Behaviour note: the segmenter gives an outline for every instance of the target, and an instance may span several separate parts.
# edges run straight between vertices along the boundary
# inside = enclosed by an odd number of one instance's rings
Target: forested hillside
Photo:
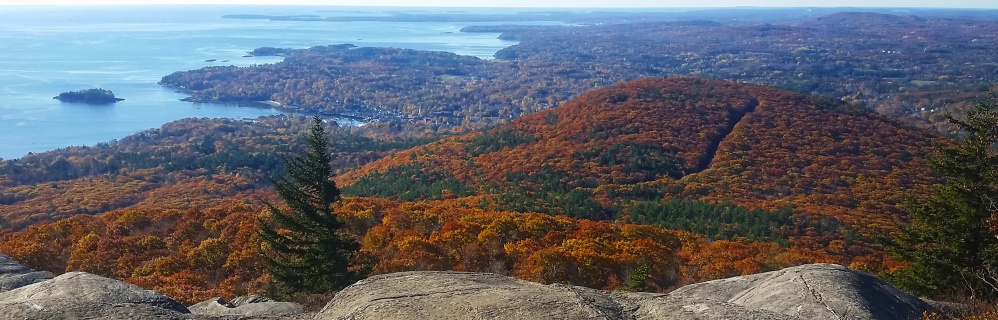
[[[446,139],[431,145],[400,152],[390,158],[344,175],[339,181],[351,186],[355,180],[365,183],[375,178],[357,178],[377,171],[374,176],[392,176],[396,167],[417,166],[425,173],[438,172],[475,187],[496,181],[503,188],[511,187],[508,180],[541,178],[537,173],[554,176],[566,187],[594,188],[606,184],[631,184],[667,178],[677,179],[700,170],[709,162],[716,145],[744,115],[754,110],[759,103],[753,96],[728,85],[717,86],[723,82],[686,79],[644,79],[605,89],[596,90],[557,109],[524,117],[511,124],[483,132]]]
[[[307,123],[300,118],[276,116],[247,121],[224,119],[187,119],[169,123],[116,141],[91,147],[73,147],[27,156],[13,160],[0,160],[0,216],[9,228],[20,229],[33,223],[61,219],[77,214],[97,214],[121,208],[148,208],[171,209],[206,208],[225,201],[243,202],[243,197],[238,195],[269,186],[268,180],[282,169],[281,156],[301,149],[300,133]],[[433,135],[418,134],[418,130],[402,136],[387,126],[372,125],[361,128],[331,126],[333,147],[337,152],[334,167],[341,170],[355,167],[380,158],[395,150],[404,149],[436,139]]]
[[[355,265],[371,267],[375,274],[413,270],[452,270],[493,272],[545,283],[569,283],[607,289],[619,288],[636,269],[646,266],[650,270],[647,284],[660,291],[683,284],[786,267],[811,262],[839,262],[867,271],[881,263],[878,256],[849,258],[841,247],[829,252],[781,246],[775,242],[731,241],[709,241],[695,234],[640,225],[579,220],[534,213],[499,212],[470,208],[458,202],[401,203],[374,198],[348,198],[336,208],[347,223],[347,232],[363,245]],[[100,215],[80,215],[54,222],[42,222],[19,232],[6,231],[0,234],[0,250],[26,265],[53,272],[84,271],[125,280],[162,293],[188,304],[219,296],[230,298],[248,293],[276,293],[257,253],[261,241],[256,231],[261,205],[236,203],[201,209],[134,209],[116,210]],[[251,198],[270,196],[257,194],[244,197]]]
[[[607,220],[626,217],[630,201],[681,198],[718,202],[728,200],[742,206],[780,209],[791,205],[797,212],[840,220],[863,231],[890,230],[894,219],[900,218],[897,204],[933,182],[924,163],[933,134],[843,103],[776,89],[712,80],[679,77],[642,79],[590,92],[560,108],[526,116],[506,125],[480,133],[458,136],[400,152],[338,177],[346,192],[368,196],[386,196],[403,200],[440,199],[469,195],[487,195],[491,205],[504,209],[556,213],[582,218]]]

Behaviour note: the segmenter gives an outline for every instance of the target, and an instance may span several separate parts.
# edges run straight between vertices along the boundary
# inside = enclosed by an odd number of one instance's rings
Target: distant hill
[[[840,12],[825,16],[796,22],[795,24],[801,26],[806,26],[818,24],[826,26],[834,26],[852,28],[860,28],[864,26],[875,25],[883,27],[906,27],[908,28],[917,27],[925,23],[926,19],[912,15],[899,15],[868,12]]]
[[[709,162],[718,143],[745,114],[751,112],[760,102],[752,95],[721,82],[685,78],[672,80],[644,79],[590,92],[562,107],[524,117],[510,124],[481,133],[476,133],[444,140],[438,143],[401,152],[394,156],[341,176],[341,183],[349,184],[375,173],[391,173],[391,169],[415,165],[425,170],[442,172],[470,185],[482,185],[490,181],[510,181],[513,174],[542,172],[567,176],[559,181],[570,186],[592,188],[605,184],[630,184],[667,178],[676,179],[702,170]]]
[[[349,193],[368,196],[385,196],[408,200],[450,198],[469,195],[494,195],[500,209],[563,213],[582,218],[611,219],[627,214],[628,201],[679,198],[719,201],[730,200],[739,205],[775,209],[790,206],[814,216],[834,217],[860,229],[890,229],[902,199],[932,182],[923,157],[930,152],[930,140],[938,136],[839,102],[772,88],[696,78],[678,77],[641,79],[589,92],[561,107],[519,118],[510,124],[479,133],[458,136],[401,152],[338,177],[338,182]],[[591,205],[549,210],[544,208],[588,201]],[[519,201],[534,201],[533,206],[509,207]]]

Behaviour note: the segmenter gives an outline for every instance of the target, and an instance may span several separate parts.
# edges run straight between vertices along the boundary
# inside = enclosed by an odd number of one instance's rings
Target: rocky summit
[[[6,292],[24,286],[51,279],[55,276],[47,272],[34,271],[22,265],[5,255],[0,254],[0,292]]]
[[[190,313],[183,305],[158,293],[127,283],[82,272],[70,272],[46,281],[36,283],[5,292],[0,294],[0,318],[11,319],[72,319],[89,318],[112,319],[186,319],[185,314]]]
[[[81,272],[70,272],[51,279],[48,273],[33,271],[0,254],[0,286],[7,291],[0,293],[0,319],[299,319],[336,320],[395,319],[594,319],[618,320],[673,319],[715,320],[726,319],[764,320],[821,319],[887,320],[916,318],[924,311],[936,311],[927,303],[868,274],[832,264],[810,264],[769,272],[712,281],[684,286],[668,294],[638,293],[600,290],[557,284],[546,285],[494,274],[439,271],[404,272],[379,275],[360,281],[341,291],[318,314],[306,314],[300,305],[256,296],[239,297],[231,300],[216,298],[187,307],[161,294],[120,281]]]
[[[931,307],[918,298],[903,292],[868,274],[829,264],[811,264],[777,271],[718,280],[686,286],[667,294],[613,292],[555,284],[545,285],[492,274],[449,272],[406,272],[375,276],[352,285],[335,296],[315,318],[326,320],[355,319],[645,319],[904,319],[919,315]]]
[[[230,301],[218,298],[202,302],[188,308],[174,300],[153,291],[144,289],[132,284],[83,272],[69,272],[56,277],[49,273],[34,271],[22,265],[5,255],[0,254],[0,320],[7,319],[140,319],[181,320],[279,319],[283,317],[305,316],[303,307],[294,303],[280,302],[259,296],[238,297]]]
[[[286,302],[280,302],[264,297],[263,296],[250,296],[238,297],[229,301],[218,297],[192,305],[188,308],[192,314],[216,317],[225,319],[232,318],[241,319],[247,317],[266,317],[271,318],[276,317],[297,315],[304,313],[304,308],[296,303]]]
[[[933,309],[926,302],[891,285],[871,275],[834,264],[810,264],[776,271],[717,280],[684,286],[672,292],[674,296],[702,298],[727,302],[754,310],[764,310],[809,319],[908,319],[920,316],[923,311]]]

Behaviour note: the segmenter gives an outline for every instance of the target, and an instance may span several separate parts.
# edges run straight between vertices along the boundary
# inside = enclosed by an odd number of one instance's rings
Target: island
[[[110,104],[125,100],[124,99],[115,97],[112,91],[99,88],[94,89],[89,89],[62,93],[54,98],[63,102],[81,103],[96,104]]]
[[[295,50],[288,48],[261,47],[249,52],[243,57],[268,56],[279,56],[286,57],[291,54]]]

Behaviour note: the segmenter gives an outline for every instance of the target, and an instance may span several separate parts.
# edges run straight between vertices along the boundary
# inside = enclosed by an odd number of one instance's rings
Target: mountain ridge
[[[892,229],[891,221],[903,214],[895,207],[914,189],[930,185],[933,180],[923,158],[931,152],[931,140],[939,135],[839,102],[772,88],[690,77],[641,79],[592,91],[560,107],[525,116],[511,123],[479,133],[466,134],[400,152],[337,177],[337,183],[347,190],[384,182],[391,178],[407,179],[406,175],[396,174],[397,168],[417,169],[434,174],[431,178],[407,181],[414,185],[447,179],[449,186],[462,186],[467,190],[457,195],[497,195],[517,186],[537,191],[537,185],[561,185],[566,191],[644,184],[653,186],[662,196],[702,198],[717,201],[729,199],[743,206],[776,209],[790,204],[812,214],[846,219],[848,224],[882,230]],[[399,198],[405,200],[450,198],[456,195],[425,194]],[[839,192],[859,195],[854,202],[837,202]],[[358,195],[399,197],[391,194],[362,192]],[[891,178],[893,183],[879,184]]]

